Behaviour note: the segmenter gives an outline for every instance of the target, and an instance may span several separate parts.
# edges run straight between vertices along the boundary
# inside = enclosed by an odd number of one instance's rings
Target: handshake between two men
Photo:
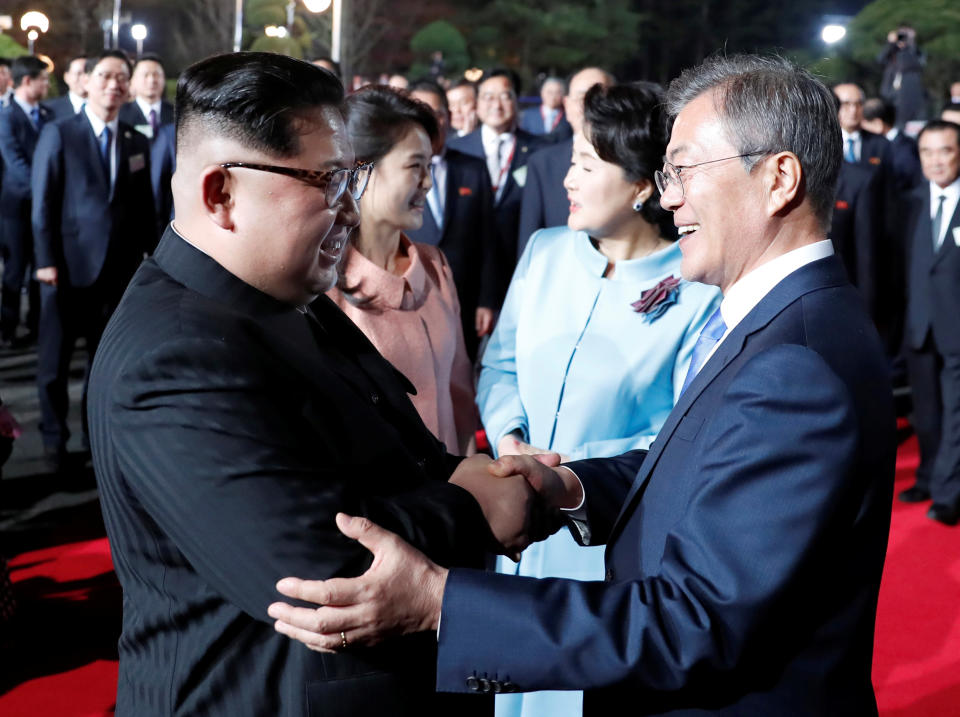
[[[287,597],[319,605],[308,609],[278,601],[267,608],[277,631],[301,642],[313,650],[332,652],[351,646],[375,644],[386,637],[438,629],[443,595],[448,572],[399,537],[368,520],[339,513],[335,519],[342,534],[359,542],[374,555],[370,568],[360,577],[311,581],[289,576],[277,582],[277,590]],[[563,524],[560,510],[577,508],[583,501],[582,485],[572,471],[559,467],[560,455],[549,453],[535,456],[525,455],[504,456],[495,462],[483,454],[463,460],[448,481],[468,491],[478,503],[503,554],[517,561],[524,548],[555,533]]]

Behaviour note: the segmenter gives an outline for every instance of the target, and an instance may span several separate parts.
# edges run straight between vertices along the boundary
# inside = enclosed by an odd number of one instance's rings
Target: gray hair
[[[831,92],[809,72],[780,57],[774,56],[736,55],[728,57],[717,56],[708,59],[699,66],[685,70],[669,86],[666,101],[669,114],[675,118],[688,103],[708,91],[715,91],[715,107],[730,142],[740,154],[758,153],[742,160],[748,172],[761,160],[763,154],[790,151],[798,157],[802,168],[805,193],[823,231],[829,230],[835,197],[835,189],[842,159],[842,142],[835,101]]]

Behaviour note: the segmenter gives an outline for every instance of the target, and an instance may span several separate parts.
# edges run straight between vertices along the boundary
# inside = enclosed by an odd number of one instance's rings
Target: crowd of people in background
[[[660,197],[688,168],[664,164],[669,136],[662,88],[647,82],[618,83],[606,68],[581,67],[566,78],[545,74],[538,85],[538,101],[521,108],[521,81],[511,69],[491,68],[476,82],[385,73],[381,82],[354,88],[343,101],[344,126],[358,165],[334,180],[319,167],[278,166],[263,160],[224,160],[219,166],[232,173],[284,175],[322,190],[330,205],[352,195],[358,212],[329,253],[339,258],[338,280],[325,293],[396,369],[423,423],[451,454],[533,455],[556,452],[564,461],[611,456],[650,446],[683,391],[695,344],[720,304],[718,289],[681,278],[678,232]],[[118,50],[66,62],[63,95],[48,100],[48,69],[34,56],[0,61],[0,228],[3,256],[0,344],[5,351],[35,347],[44,457],[50,472],[65,472],[90,460],[86,381],[101,338],[135,271],[166,234],[176,230],[174,192],[178,139],[162,58],[146,54],[133,63]],[[960,81],[954,82],[937,118],[930,119],[915,33],[906,25],[892,32],[882,61],[881,97],[869,97],[852,81],[832,86],[844,154],[827,233],[883,342],[894,386],[909,387],[921,458],[914,485],[897,496],[905,502],[931,501],[928,517],[950,527],[960,520],[960,246]],[[527,550],[517,563],[500,556],[498,571],[533,577],[603,578],[602,550],[579,548],[565,531]],[[500,697],[498,715],[569,714],[581,708],[579,692]],[[81,406],[81,453],[68,453],[69,370],[75,344],[83,338],[88,360]],[[0,459],[22,429],[0,404]],[[338,77],[340,68],[328,57],[313,62]],[[0,594],[10,594],[5,565],[0,573]],[[0,623],[13,607],[2,598]]]

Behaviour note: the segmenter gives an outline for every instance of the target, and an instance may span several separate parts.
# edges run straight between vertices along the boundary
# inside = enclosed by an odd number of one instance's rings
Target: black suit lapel
[[[99,140],[95,133],[92,125],[84,112],[76,114],[70,121],[77,130],[79,143],[86,145],[87,161],[90,165],[99,168],[97,175],[101,180],[102,196],[109,200],[110,194],[110,176],[109,167],[105,167],[101,156]]]

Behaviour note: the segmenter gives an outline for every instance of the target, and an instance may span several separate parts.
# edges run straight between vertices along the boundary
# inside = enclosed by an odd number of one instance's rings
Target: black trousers
[[[70,435],[67,422],[69,400],[68,389],[70,363],[77,340],[82,337],[86,344],[87,361],[85,366],[81,404],[81,421],[85,446],[87,434],[86,399],[90,367],[104,329],[118,303],[126,284],[102,276],[90,287],[76,288],[63,281],[58,287],[42,284],[40,288],[41,304],[38,343],[38,389],[41,414],[40,429],[45,447],[49,449],[65,447]]]
[[[960,504],[960,354],[941,353],[931,331],[921,349],[908,349],[907,363],[913,397],[914,411],[913,423],[918,437],[921,461],[916,474],[917,486],[928,489],[934,501],[953,507]]]
[[[0,218],[2,225],[2,249],[4,265],[0,298],[0,338],[7,340],[13,339],[20,320],[21,304],[21,292],[24,285],[28,286],[29,306],[27,320],[27,328],[33,335],[37,333],[40,310],[39,285],[34,277],[32,228],[30,222],[30,207],[27,203],[19,213],[6,214]]]

